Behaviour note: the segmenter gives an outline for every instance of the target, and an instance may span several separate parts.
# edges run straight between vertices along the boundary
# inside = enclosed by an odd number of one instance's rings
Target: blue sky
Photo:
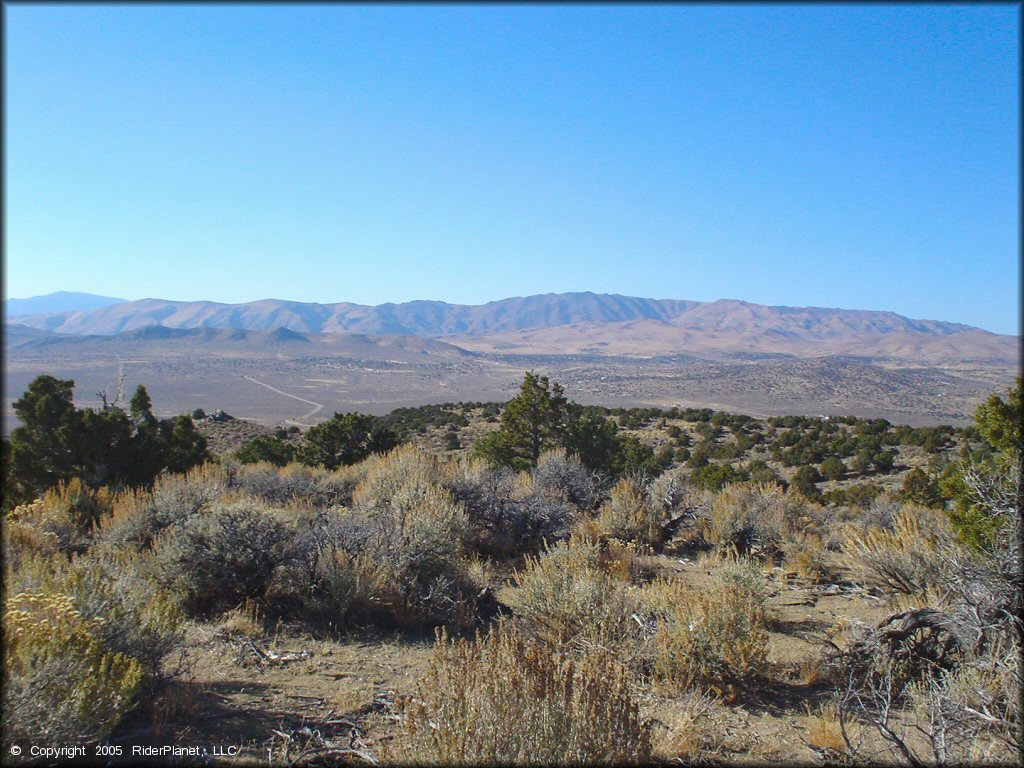
[[[510,296],[575,290],[702,300],[736,298],[764,304],[892,310],[911,317],[959,321],[1004,333],[1019,333],[1019,5],[673,5],[611,6],[143,5],[120,6],[6,5],[6,296],[21,298],[65,289],[136,298],[244,302],[263,298],[372,304],[422,299],[477,304]]]

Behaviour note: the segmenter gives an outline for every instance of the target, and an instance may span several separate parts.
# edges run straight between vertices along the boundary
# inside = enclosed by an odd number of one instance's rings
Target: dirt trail
[[[324,408],[324,405],[283,391],[275,387],[245,374],[244,378],[254,383],[262,386],[278,394],[315,406],[314,408],[298,417],[299,420],[284,420],[288,423],[307,427],[312,425],[305,422],[318,412]]]

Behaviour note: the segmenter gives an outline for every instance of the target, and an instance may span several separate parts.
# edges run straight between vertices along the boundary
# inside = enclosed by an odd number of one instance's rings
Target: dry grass
[[[581,647],[621,648],[629,644],[637,626],[630,619],[634,604],[621,581],[602,565],[602,549],[600,544],[574,536],[570,540],[548,548],[538,558],[528,557],[524,568],[513,575],[515,588],[509,592],[507,602],[535,634],[556,645],[573,645]],[[621,570],[621,561],[612,561],[612,570]]]
[[[807,710],[807,744],[816,750],[827,760],[835,761],[848,757],[848,751],[846,743],[843,737],[835,702],[828,702],[815,709],[808,705]],[[845,726],[855,735],[857,730],[856,724],[850,723]]]
[[[639,706],[630,693],[628,672],[600,650],[581,658],[528,639],[501,624],[482,639],[449,641],[442,633],[438,638],[428,671],[404,706],[404,740],[384,758],[414,764],[486,765],[509,764],[544,765],[591,764],[634,764],[647,761],[651,755],[650,727],[640,719]]]
[[[185,721],[193,715],[196,709],[196,690],[193,683],[188,680],[170,680],[157,693],[152,702],[150,714],[154,738],[171,740],[176,736],[175,729],[175,724]]]
[[[820,656],[813,656],[813,657],[802,659],[797,666],[797,681],[804,686],[811,686],[821,681],[827,672]]]
[[[800,578],[813,583],[823,582],[830,573],[826,563],[826,552],[824,543],[818,535],[811,533],[796,535],[782,543],[782,550],[784,554],[783,568],[787,571],[796,573]]]
[[[259,637],[264,633],[263,619],[258,602],[245,599],[241,605],[224,614],[218,622],[218,628],[230,635],[236,635],[251,639]]]
[[[688,691],[670,700],[660,702],[657,711],[657,719],[661,727],[657,729],[653,742],[653,755],[660,760],[689,763],[701,760],[717,751],[722,735],[708,717],[718,704],[712,697],[701,691]]]
[[[676,579],[659,577],[640,591],[641,600],[658,623],[655,645],[654,678],[674,690],[705,688],[727,699],[734,694],[736,684],[749,680],[764,671],[767,659],[769,615],[765,605],[763,575],[751,561],[738,558],[713,570],[711,583],[703,589],[688,587]]]
[[[597,517],[597,526],[606,535],[623,541],[652,546],[660,543],[662,539],[662,527],[663,515],[650,503],[645,492],[631,479],[623,479],[611,489],[609,501],[602,506]]]
[[[944,558],[942,553],[955,547],[954,538],[947,519],[943,512],[912,504],[905,504],[893,515],[890,529],[880,527],[861,531],[850,531],[842,547],[849,566],[861,583],[880,589],[886,593],[924,596],[935,589],[942,577]]]

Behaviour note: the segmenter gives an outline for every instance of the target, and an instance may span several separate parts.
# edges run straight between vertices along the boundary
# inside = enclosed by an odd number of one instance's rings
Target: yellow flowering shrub
[[[75,607],[72,597],[58,593],[20,593],[6,599],[4,618],[5,670],[3,698],[5,731],[13,738],[38,738],[44,733],[49,740],[73,743],[97,741],[106,737],[131,706],[142,677],[140,664],[124,654],[107,652],[97,636],[104,623],[102,618],[85,619]]]

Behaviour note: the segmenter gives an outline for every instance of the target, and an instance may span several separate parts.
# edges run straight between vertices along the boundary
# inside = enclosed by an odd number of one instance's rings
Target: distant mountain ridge
[[[173,328],[155,325],[116,334],[58,334],[20,324],[9,323],[4,326],[4,345],[6,354],[14,353],[22,360],[27,355],[74,355],[78,353],[103,353],[115,358],[125,355],[146,355],[158,350],[162,353],[175,352],[235,356],[279,354],[306,356],[337,356],[385,360],[390,359],[419,360],[426,355],[436,358],[458,359],[471,357],[475,354],[442,341],[405,335],[379,336],[363,334],[315,334],[292,331],[284,328],[256,331],[241,329],[199,328]]]
[[[610,326],[640,322],[697,332],[760,334],[795,340],[818,340],[876,336],[899,332],[941,337],[970,331],[988,333],[963,324],[931,320],[913,320],[892,312],[808,307],[772,307],[734,300],[707,302],[644,298],[586,292],[539,295],[511,298],[480,305],[457,305],[433,300],[371,306],[349,303],[319,304],[266,299],[242,304],[228,304],[206,301],[183,302],[152,299],[122,302],[90,309],[42,314],[8,314],[8,321],[57,333],[110,335],[158,325],[169,328],[216,328],[260,331],[281,328],[300,333],[359,333],[377,335],[409,335],[435,338],[476,336],[539,330],[581,325]]]
[[[93,309],[125,302],[125,299],[78,292],[59,291],[51,294],[23,299],[11,298],[3,301],[3,310],[5,315],[10,316],[31,315],[49,313],[61,313]]]
[[[910,319],[893,312],[812,307],[765,306],[731,299],[705,302],[587,293],[563,293],[511,298],[476,306],[424,301],[368,306],[351,303],[324,304],[269,300],[234,305],[207,301],[182,302],[153,299],[130,301],[79,311],[6,317],[10,329],[15,324],[65,336],[126,336],[129,340],[175,343],[243,342],[263,349],[269,344],[303,344],[319,338],[320,349],[335,344],[323,338],[348,337],[342,346],[354,344],[353,335],[367,339],[360,348],[368,350],[390,340],[413,337],[438,340],[475,353],[624,355],[634,357],[685,354],[707,357],[772,354],[802,358],[836,356],[933,364],[962,363],[1019,365],[1020,337],[995,334],[960,323]],[[228,336],[181,333],[195,330],[227,332]]]

